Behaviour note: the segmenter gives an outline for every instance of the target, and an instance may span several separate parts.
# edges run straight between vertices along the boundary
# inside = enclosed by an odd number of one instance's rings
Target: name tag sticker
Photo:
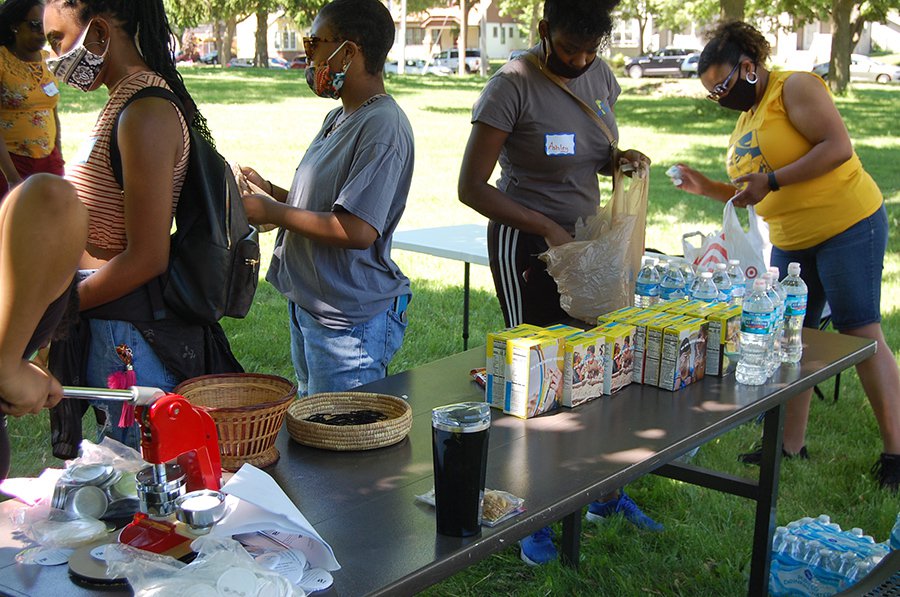
[[[575,155],[575,133],[549,133],[545,135],[545,153],[549,156],[554,156]]]
[[[59,90],[55,82],[51,81],[42,86],[45,93],[48,97],[52,97],[59,94]]]

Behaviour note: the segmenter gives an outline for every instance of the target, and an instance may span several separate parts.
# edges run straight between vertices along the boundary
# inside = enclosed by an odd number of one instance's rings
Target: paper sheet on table
[[[288,540],[292,547],[303,551],[312,567],[317,567],[332,571],[340,569],[332,549],[315,530],[282,490],[271,476],[250,464],[244,464],[222,488],[226,495],[226,514],[212,529],[211,534],[228,537],[238,534],[273,530],[286,535],[300,535],[300,540]]]

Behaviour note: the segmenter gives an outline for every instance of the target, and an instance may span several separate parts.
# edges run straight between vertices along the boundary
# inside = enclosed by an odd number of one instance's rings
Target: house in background
[[[427,60],[440,51],[456,47],[460,28],[460,10],[455,7],[437,7],[418,13],[408,14],[406,20],[406,58]],[[511,51],[526,48],[528,36],[525,28],[512,18],[507,16],[501,16],[496,5],[492,2],[486,11],[484,24],[485,28],[487,57],[495,59],[506,58]],[[479,48],[482,23],[481,3],[471,7],[468,16],[466,39],[466,48]],[[390,57],[398,56],[400,52],[400,24],[401,14],[395,2],[391,7],[397,33]]]

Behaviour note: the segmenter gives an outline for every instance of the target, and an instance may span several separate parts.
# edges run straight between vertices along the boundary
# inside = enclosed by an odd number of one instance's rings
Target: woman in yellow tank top
[[[42,24],[43,4],[42,0],[6,0],[0,7],[0,173],[0,198],[30,174],[41,172],[63,175],[63,161],[60,148],[60,134],[57,110],[59,91],[55,77],[49,71],[45,61],[49,54],[43,48],[46,43]]]
[[[872,470],[882,487],[896,492],[900,486],[900,371],[881,329],[880,296],[883,261],[887,243],[887,218],[882,195],[855,153],[843,121],[820,77],[807,72],[770,72],[764,65],[771,48],[759,31],[740,21],[718,26],[701,55],[697,71],[710,99],[741,113],[729,143],[726,164],[731,184],[715,181],[681,163],[683,190],[725,202],[733,198],[735,206],[753,205],[770,226],[773,264],[785,273],[789,262],[798,262],[809,292],[804,326],[817,328],[826,302],[831,309],[833,326],[842,333],[876,340],[877,353],[856,367],[878,423],[885,449]],[[812,392],[808,391],[787,403],[783,448],[785,455],[806,458],[805,435]],[[759,463],[760,452],[752,452],[739,458],[746,463]]]

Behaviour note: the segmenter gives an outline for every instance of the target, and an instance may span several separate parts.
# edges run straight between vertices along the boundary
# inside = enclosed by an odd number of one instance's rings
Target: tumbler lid
[[[491,418],[489,405],[484,402],[464,402],[436,408],[432,410],[432,421],[433,427],[441,430],[462,433],[472,433],[481,431],[490,427]]]

